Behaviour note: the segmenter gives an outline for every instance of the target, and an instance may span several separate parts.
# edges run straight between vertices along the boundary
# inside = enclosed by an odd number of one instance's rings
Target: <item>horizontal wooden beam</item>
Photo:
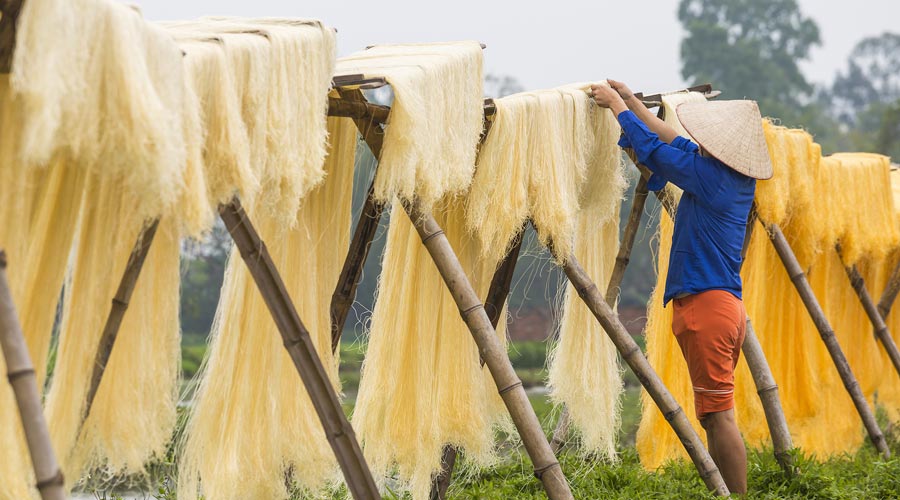
[[[389,107],[370,103],[362,101],[349,100],[331,97],[329,99],[328,116],[341,117],[345,117],[357,119],[369,119],[382,124],[387,122],[390,111]]]

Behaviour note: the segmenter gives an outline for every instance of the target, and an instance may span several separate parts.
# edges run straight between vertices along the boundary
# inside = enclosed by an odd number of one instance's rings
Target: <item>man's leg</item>
[[[730,491],[736,494],[745,494],[747,490],[747,464],[746,451],[743,440],[735,420],[734,409],[710,413],[700,421],[706,432],[710,453],[721,473]]]

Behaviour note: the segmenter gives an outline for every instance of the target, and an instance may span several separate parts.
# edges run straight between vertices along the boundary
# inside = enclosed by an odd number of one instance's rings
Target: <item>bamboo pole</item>
[[[790,474],[796,472],[790,451],[793,447],[792,439],[780,400],[779,390],[752,324],[751,318],[747,314],[746,321],[745,337],[742,346],[742,351],[751,373],[757,393],[760,398],[773,446],[774,457],[784,471]],[[745,261],[751,238],[758,218],[755,208],[749,213],[741,255],[741,267]]]
[[[498,267],[493,276],[484,306],[490,320],[492,327],[496,330],[500,320],[510,289],[518,257],[522,246],[524,231],[520,231],[514,239],[508,253]],[[452,478],[452,474],[459,451],[455,447],[446,445],[442,453],[442,465],[441,472],[434,478],[429,498],[433,500],[444,500]],[[485,361],[482,357],[481,363],[484,367]]]
[[[691,425],[683,410],[665,386],[643,354],[640,348],[619,320],[591,279],[573,256],[569,256],[563,265],[564,271],[582,299],[607,333],[624,359],[656,404],[679,438],[696,467],[703,481],[710,490],[721,496],[728,496],[729,492],[720,473],[700,438]]]
[[[897,263],[891,275],[879,301],[878,308],[880,314],[885,321],[886,321],[895,300],[900,290],[900,262]]]
[[[63,476],[55,457],[41,403],[41,397],[37,385],[34,369],[21,328],[10,292],[6,273],[7,261],[5,252],[0,250],[0,343],[7,369],[7,377],[14,394],[18,407],[21,421],[35,474],[37,488],[43,500],[63,500],[65,496]]]
[[[267,250],[237,198],[219,207],[219,213],[257,286],[279,330],[286,348],[297,370],[324,429],[328,441],[342,470],[348,488],[355,499],[380,499],[377,487],[363,456],[352,427],[343,412],[341,405],[319,357],[308,331],[300,319],[281,278]]]
[[[368,190],[346,258],[337,284],[332,296],[330,309],[332,340],[332,353],[337,350],[349,311],[355,299],[357,290],[367,258],[383,212],[383,204],[374,200],[374,177]]]
[[[790,278],[801,298],[831,356],[837,370],[862,420],[870,439],[878,451],[886,458],[890,458],[890,451],[881,430],[876,421],[874,415],[865,398],[828,321],[803,271],[783,233],[777,224],[771,224],[766,227],[769,237]]]
[[[647,179],[641,175],[636,184],[631,208],[617,256],[614,268],[609,279],[605,299],[610,308],[614,309],[621,290],[620,286],[624,276],[625,271],[630,260],[630,256],[642,216],[648,194]],[[566,441],[571,424],[571,418],[567,407],[564,407],[554,430],[551,441],[551,447],[554,453],[558,453]]]
[[[845,266],[844,267],[851,285],[856,293],[873,327],[876,337],[881,343],[892,363],[896,372],[900,375],[900,353],[882,316],[877,307],[874,303],[866,288],[864,279],[860,274],[856,266]],[[836,249],[843,263],[843,255],[839,245]]]
[[[414,204],[405,204],[405,209],[455,301],[498,388],[500,394],[510,414],[533,465],[535,475],[540,479],[549,498],[553,500],[573,498],[569,486],[544,434],[536,415],[502,345],[498,339],[484,306],[478,297],[442,229],[430,214],[422,212]]]
[[[0,74],[5,74],[11,72],[11,62],[15,44],[17,19],[22,7],[24,0],[0,0],[0,11],[3,15],[0,18]]]
[[[122,322],[129,305],[130,299],[155,236],[159,223],[159,219],[155,219],[143,228],[138,237],[130,256],[116,293],[112,300],[111,308],[97,347],[90,383],[86,397],[83,423],[87,421],[91,411],[93,402],[98,391]]]

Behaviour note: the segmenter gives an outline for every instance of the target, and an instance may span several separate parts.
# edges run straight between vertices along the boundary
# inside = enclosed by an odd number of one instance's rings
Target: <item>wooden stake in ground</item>
[[[873,444],[885,458],[890,458],[890,451],[881,430],[876,421],[874,415],[865,398],[828,321],[809,283],[803,270],[779,226],[775,223],[767,226],[768,235],[783,265],[800,296],[817,329],[854,404]]]
[[[545,436],[535,413],[505,351],[496,334],[484,306],[477,295],[443,231],[431,214],[422,212],[414,205],[407,203],[404,207],[458,307],[462,318],[468,327],[495,382],[534,467],[534,474],[540,479],[549,498],[553,500],[573,499],[567,482]]]
[[[605,299],[611,309],[615,309],[625,271],[630,260],[630,256],[642,216],[648,194],[647,179],[641,175],[636,184],[631,208],[614,266],[609,279]],[[571,419],[567,407],[564,407],[560,415],[557,425],[554,430],[551,442],[551,447],[556,455],[566,441],[571,423]]]
[[[877,307],[874,303],[866,288],[864,279],[860,274],[856,266],[844,266],[851,284],[859,299],[873,327],[876,337],[881,343],[888,355],[897,373],[900,374],[900,353],[882,316]],[[839,246],[835,248],[843,261],[842,253]]]
[[[779,390],[752,324],[750,317],[747,314],[746,323],[745,338],[742,347],[742,352],[747,363],[763,408],[773,445],[773,451],[776,460],[785,472],[792,474],[796,472],[790,451],[793,447],[792,438],[789,431],[779,396]],[[757,212],[753,207],[748,218],[741,255],[741,266],[745,262],[751,239],[757,220]]]
[[[381,499],[371,473],[364,459],[354,432],[344,412],[315,348],[309,332],[303,324],[292,302],[281,278],[266,248],[236,197],[232,202],[219,206],[219,213],[265,302],[282,337],[285,346],[297,370],[324,429],[325,434],[341,468],[348,488],[355,499]]]
[[[93,402],[97,393],[118,334],[119,330],[144,263],[149,252],[159,224],[159,219],[154,219],[139,234],[115,295],[112,300],[112,306],[99,341],[93,367],[92,375],[86,398],[83,423],[89,417]]]
[[[347,255],[339,279],[332,297],[330,310],[332,334],[332,353],[337,351],[348,313],[355,299],[357,289],[368,254],[379,224],[383,210],[383,204],[374,200],[374,177],[368,190]]]
[[[625,361],[632,370],[678,436],[707,487],[717,495],[726,496],[730,494],[720,473],[700,438],[691,425],[683,410],[665,386],[643,354],[640,348],[618,319],[601,294],[598,288],[573,256],[569,257],[562,266],[569,280],[613,342]]]
[[[14,393],[35,474],[37,488],[43,500],[65,500],[64,480],[52,448],[47,425],[43,412],[40,393],[38,389],[33,365],[21,329],[11,295],[6,275],[6,253],[0,250],[0,343],[7,369],[7,377]]]
[[[524,231],[520,231],[513,241],[509,252],[495,272],[490,285],[484,307],[489,317],[492,326],[496,330],[508,296],[517,261],[522,245]],[[449,445],[444,447],[442,454],[441,471],[432,482],[432,489],[429,496],[430,500],[445,500],[446,492],[452,479],[452,473],[457,459],[458,451],[455,447]],[[485,362],[482,358],[482,367]]]

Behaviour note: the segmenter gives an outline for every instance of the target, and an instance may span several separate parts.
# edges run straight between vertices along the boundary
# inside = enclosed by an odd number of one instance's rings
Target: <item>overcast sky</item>
[[[654,91],[670,90],[681,86],[679,46],[683,33],[676,16],[678,0],[624,1],[521,0],[516,2],[491,0],[450,0],[439,2],[420,0],[384,0],[377,2],[326,0],[136,0],[149,20],[190,19],[205,15],[315,17],[338,29],[339,55],[345,55],[375,43],[437,41],[476,39],[486,44],[485,67],[487,72],[515,77],[528,89],[546,88],[566,83],[611,77],[624,80],[635,90]],[[847,56],[856,42],[864,37],[888,31],[900,31],[900,0],[799,0],[802,10],[819,24],[823,43],[803,67],[809,79],[820,83],[829,82],[837,70],[843,68]]]

